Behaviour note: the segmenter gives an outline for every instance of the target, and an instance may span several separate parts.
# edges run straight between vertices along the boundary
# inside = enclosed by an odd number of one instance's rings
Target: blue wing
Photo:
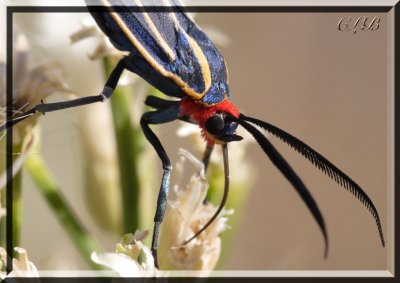
[[[93,1],[85,0],[89,4],[96,4],[107,7],[107,11],[100,11],[89,6],[89,10],[99,26],[110,39],[116,48],[130,52],[130,60],[127,60],[128,68],[168,95],[182,97],[187,95],[197,100],[201,100],[205,105],[218,103],[229,95],[227,80],[227,72],[223,58],[218,50],[210,40],[181,8],[175,0],[157,0],[150,1],[134,0],[130,1],[124,0],[97,0]],[[163,4],[174,8],[164,7],[155,12],[154,7],[161,7]],[[146,6],[153,6],[148,10]]]

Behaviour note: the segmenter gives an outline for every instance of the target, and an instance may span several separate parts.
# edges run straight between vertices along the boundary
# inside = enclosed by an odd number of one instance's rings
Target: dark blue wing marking
[[[89,10],[99,26],[110,39],[114,46],[123,51],[131,52],[130,60],[126,60],[129,69],[136,73],[168,95],[182,97],[182,93],[202,102],[206,105],[218,103],[226,97],[230,98],[227,80],[227,72],[223,58],[217,49],[210,40],[197,26],[184,11],[177,12],[175,0],[169,0],[176,10],[169,12],[151,12],[143,13],[146,8],[139,6],[132,8],[132,5],[144,2],[137,0],[132,1],[122,0],[94,0],[100,5],[108,6],[108,12],[99,13],[89,7]],[[162,1],[146,1],[145,5],[161,6]],[[143,60],[139,62],[132,62],[134,58]],[[139,66],[149,69],[145,70],[139,70]],[[119,7],[114,11],[111,5]],[[150,72],[151,76],[145,77]],[[181,89],[177,94],[176,89]]]
[[[135,73],[144,79],[149,83],[165,94],[174,97],[182,98],[186,96],[185,92],[177,85],[176,85],[174,81],[167,79],[150,66],[148,62],[141,57],[136,55],[132,55],[126,58],[126,63],[129,70]]]
[[[220,102],[226,97],[231,98],[228,83],[227,71],[226,67],[225,62],[222,55],[209,38],[197,25],[188,19],[187,14],[177,14],[178,21],[184,23],[188,23],[186,30],[189,35],[195,39],[204,52],[211,70],[212,84],[209,90],[202,99],[205,104],[215,104]]]

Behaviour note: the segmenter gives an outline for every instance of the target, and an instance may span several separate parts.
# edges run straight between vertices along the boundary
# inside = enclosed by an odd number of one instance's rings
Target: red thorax
[[[205,129],[205,121],[212,116],[216,112],[226,113],[238,118],[240,114],[239,110],[236,108],[230,100],[226,98],[219,103],[212,106],[205,106],[189,97],[186,97],[181,100],[180,105],[180,115],[188,117],[191,122],[198,124],[201,129],[201,133],[203,137],[210,143],[214,143],[216,141],[209,135],[208,135]]]

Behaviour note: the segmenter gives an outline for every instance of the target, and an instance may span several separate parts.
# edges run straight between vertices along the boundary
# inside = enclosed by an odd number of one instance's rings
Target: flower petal
[[[142,269],[140,265],[128,256],[124,254],[112,253],[100,253],[92,252],[91,257],[92,261],[98,264],[106,266],[115,271],[120,275],[124,277],[138,277],[142,275]]]

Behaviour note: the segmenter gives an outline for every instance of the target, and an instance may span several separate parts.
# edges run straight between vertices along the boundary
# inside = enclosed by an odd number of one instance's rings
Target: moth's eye
[[[205,125],[207,132],[208,132],[213,135],[217,135],[221,134],[225,126],[225,122],[222,114],[215,114],[205,121]]]

